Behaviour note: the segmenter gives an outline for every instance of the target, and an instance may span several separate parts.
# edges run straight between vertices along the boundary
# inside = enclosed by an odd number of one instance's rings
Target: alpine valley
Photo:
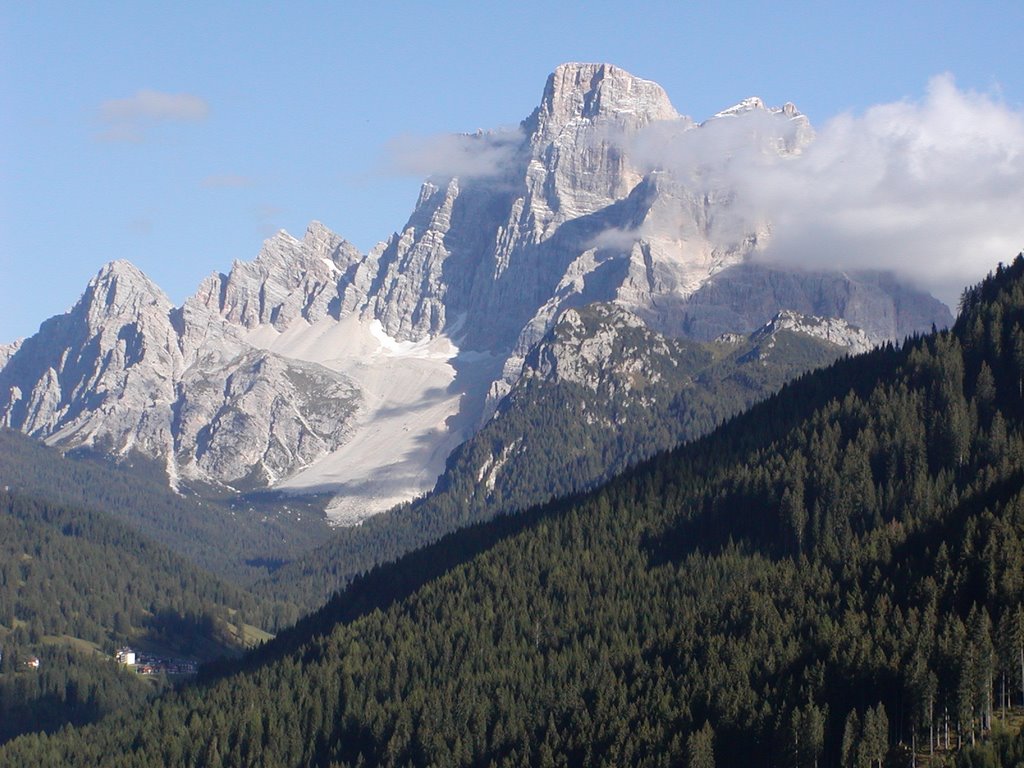
[[[69,312],[46,320],[34,336],[0,347],[0,766],[690,766],[1015,766],[1024,754],[1024,253],[963,292],[956,322],[943,303],[884,272],[799,271],[768,255],[776,226],[719,172],[741,154],[792,163],[816,140],[808,120],[790,103],[774,109],[751,97],[699,124],[675,111],[661,87],[608,64],[568,64],[549,76],[539,107],[516,128],[452,137],[456,167],[427,179],[406,226],[365,254],[316,221],[300,239],[280,231],[254,258],[208,277],[180,307],[127,260],[104,265]],[[652,142],[711,133],[729,139],[690,163],[652,163]]]
[[[567,475],[557,466],[518,504],[583,488],[631,462],[707,430],[800,372],[844,354],[952,322],[946,306],[882,273],[801,273],[768,266],[756,258],[771,237],[772,223],[736,204],[734,190],[715,181],[715,156],[689,174],[649,165],[638,147],[661,131],[702,131],[755,114],[757,129],[741,136],[747,149],[791,158],[815,138],[808,120],[791,104],[771,109],[750,98],[700,124],[677,113],[661,87],[608,64],[563,64],[549,77],[539,107],[516,129],[459,136],[468,162],[460,175],[426,180],[406,226],[365,254],[316,221],[299,240],[282,231],[267,241],[256,259],[211,276],[179,307],[131,263],[119,260],[104,265],[69,313],[47,320],[33,337],[0,348],[0,423],[61,448],[158,463],[172,488],[216,497],[263,489],[324,497],[331,522],[352,525],[432,490],[459,444],[515,411],[536,409],[531,396],[556,385],[588,436],[589,459]],[[480,486],[499,498],[545,429],[535,424],[472,451]],[[559,429],[545,450],[568,457],[579,444],[574,430]],[[631,417],[636,409],[658,417],[656,435]]]

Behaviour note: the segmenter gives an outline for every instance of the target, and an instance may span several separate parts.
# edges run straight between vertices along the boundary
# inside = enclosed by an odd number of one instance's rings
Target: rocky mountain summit
[[[751,336],[757,341],[764,339],[772,340],[779,331],[785,330],[803,334],[820,339],[845,349],[853,354],[864,353],[874,346],[866,333],[861,329],[853,326],[840,318],[825,318],[803,315],[791,310],[782,310],[761,330]]]
[[[334,516],[350,523],[430,489],[454,446],[478,430],[520,378],[538,345],[559,322],[576,322],[572,313],[598,301],[658,338],[710,340],[726,332],[749,334],[775,318],[801,334],[831,328],[832,340],[853,350],[952,320],[943,304],[882,274],[800,273],[757,263],[757,255],[771,237],[771,223],[740,204],[720,169],[738,150],[788,158],[813,141],[813,129],[792,103],[775,109],[752,97],[700,123],[678,113],[661,87],[608,64],[569,63],[549,76],[539,107],[515,130],[462,136],[473,169],[459,176],[440,173],[426,180],[406,226],[365,254],[316,221],[300,240],[282,232],[269,239],[253,262],[235,262],[229,272],[214,274],[179,308],[127,261],[104,266],[70,313],[48,320],[24,343],[0,346],[0,422],[64,447],[91,447],[114,455],[141,454],[163,463],[171,482],[335,493]],[[722,156],[685,157],[686,138],[711,133],[722,138]],[[580,338],[580,360],[600,364],[603,340]],[[682,150],[668,158],[651,150],[669,140]],[[847,322],[788,319],[779,310]]]

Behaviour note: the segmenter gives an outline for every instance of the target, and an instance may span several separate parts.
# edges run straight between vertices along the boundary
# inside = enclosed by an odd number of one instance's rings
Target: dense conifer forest
[[[208,571],[243,586],[266,574],[268,565],[275,566],[322,541],[329,533],[323,515],[315,501],[292,500],[288,505],[269,495],[220,503],[187,494],[178,495],[168,488],[164,470],[143,458],[131,457],[120,465],[85,454],[70,458],[10,428],[0,428],[0,487],[49,502],[103,511]]]
[[[20,737],[0,749],[0,765],[204,766],[537,765],[765,766],[1014,765],[1024,752],[1018,724],[1024,697],[1024,257],[965,293],[956,327],[848,359],[799,380],[705,438],[657,456],[588,494],[468,528],[356,580],[322,610],[256,653],[138,711],[115,714],[98,724]]]
[[[235,622],[232,617],[238,612],[255,625],[275,628],[295,615],[285,608],[275,607],[288,617],[274,616],[275,605],[263,605],[245,591],[208,574],[176,554],[101,513],[0,491],[0,626],[11,628],[25,626],[36,640],[43,635],[69,635],[98,644],[127,641],[142,631],[160,632],[161,624],[189,621],[197,627]]]

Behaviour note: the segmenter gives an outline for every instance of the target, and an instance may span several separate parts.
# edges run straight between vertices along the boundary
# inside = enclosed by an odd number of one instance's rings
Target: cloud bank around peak
[[[698,128],[674,131],[664,126],[637,141],[638,156],[653,167],[658,163],[685,183],[732,191],[734,201],[729,214],[740,227],[756,220],[769,221],[772,234],[761,260],[808,269],[888,269],[935,294],[955,308],[961,289],[980,280],[1001,261],[1007,262],[1024,248],[1024,110],[1007,105],[993,95],[959,90],[950,74],[932,78],[923,98],[873,106],[860,115],[843,114],[826,123],[800,152],[787,155],[764,151],[764,141],[777,141],[767,112],[755,111],[709,122]]]
[[[775,232],[765,258],[813,267],[888,268],[928,289],[954,306],[962,288],[981,279],[1000,261],[1010,261],[1024,246],[1024,113],[987,95],[959,90],[948,74],[932,79],[921,102],[905,101],[873,107],[860,116],[843,115],[829,122],[800,156],[775,163],[739,182],[743,195],[768,212]]]
[[[922,97],[877,105],[858,114],[845,113],[814,129],[793,109],[744,108],[725,112],[699,125],[686,118],[655,122],[635,132],[602,134],[593,140],[618,146],[638,171],[664,173],[668,185],[681,185],[690,199],[715,201],[704,234],[726,248],[767,225],[772,235],[756,257],[764,262],[805,269],[888,270],[955,307],[963,288],[980,280],[1001,261],[1007,262],[1024,248],[1024,107],[1006,104],[998,95],[959,89],[950,74],[932,77]],[[518,166],[524,137],[520,128],[469,134],[395,138],[387,147],[389,171],[421,177],[474,179],[499,177]],[[686,218],[686,208],[663,205],[636,229],[607,231],[595,237],[593,246],[626,249],[640,237],[696,237],[695,222]]]

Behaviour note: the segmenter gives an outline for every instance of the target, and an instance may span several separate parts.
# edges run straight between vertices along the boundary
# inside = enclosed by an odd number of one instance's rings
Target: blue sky
[[[44,319],[69,307],[102,264],[118,257],[133,261],[180,303],[207,273],[228,270],[233,259],[253,259],[265,238],[281,227],[299,236],[309,221],[317,218],[364,250],[403,226],[421,181],[395,172],[387,149],[399,138],[515,125],[538,104],[547,74],[563,61],[607,61],[664,86],[678,110],[699,120],[752,94],[773,105],[793,100],[818,128],[844,112],[860,117],[876,105],[924,101],[931,79],[948,72],[960,93],[974,93],[1015,119],[1024,111],[1024,71],[1018,54],[1024,19],[1023,3],[750,3],[628,2],[406,3],[26,3],[1,0],[0,22],[0,342],[32,333]]]

